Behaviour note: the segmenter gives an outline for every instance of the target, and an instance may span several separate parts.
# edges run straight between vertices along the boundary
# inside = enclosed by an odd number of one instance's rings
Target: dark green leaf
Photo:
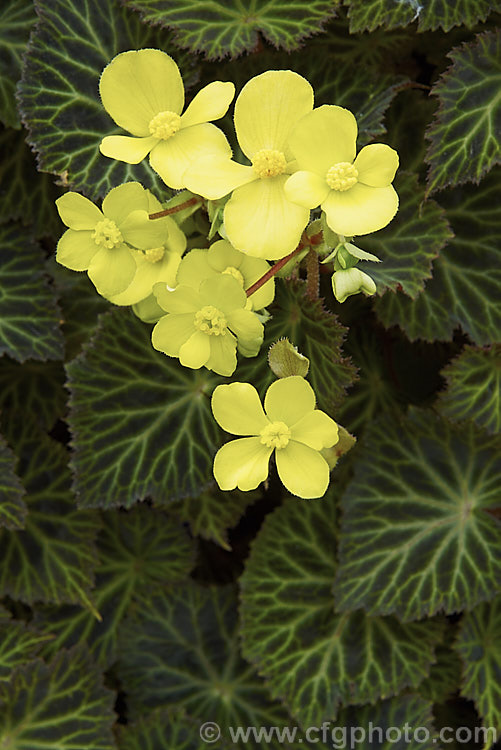
[[[22,362],[28,359],[46,360],[51,359],[61,359],[63,352],[63,340],[59,325],[60,315],[53,291],[49,286],[44,276],[43,259],[40,248],[32,241],[29,231],[17,224],[0,225],[0,245],[2,249],[2,262],[0,266],[0,355],[5,353],[17,360]]]
[[[348,0],[349,8],[350,28],[351,32],[360,31],[371,31],[381,25],[388,29],[406,25],[418,20],[418,31],[434,30],[438,28],[448,31],[453,27],[459,25],[464,25],[470,28],[480,21],[484,21],[490,12],[494,10],[501,10],[501,5],[498,0],[456,0],[452,2],[445,0]]]
[[[27,511],[26,505],[23,500],[25,491],[15,471],[16,465],[16,458],[5,442],[4,438],[0,434],[0,526],[5,526],[11,529],[22,528]]]
[[[168,710],[155,710],[147,719],[141,719],[135,724],[118,728],[118,744],[119,750],[207,750],[207,744],[201,740],[199,731],[200,721],[187,718],[180,711]],[[222,745],[218,742],[217,748]]]
[[[0,12],[0,119],[4,124],[16,128],[20,127],[19,118],[16,110],[15,93],[15,86],[21,74],[21,63],[31,29],[36,18],[32,0],[4,0]]]
[[[102,676],[81,652],[75,650],[61,653],[48,666],[39,660],[15,672],[10,684],[0,683],[0,746],[14,750],[37,750],[41,748],[50,748],[54,750],[72,750],[87,748],[94,750],[114,750],[115,746],[112,735],[111,726],[114,720],[113,706],[114,694],[102,686]]]
[[[80,507],[97,507],[130,506],[150,495],[156,503],[164,503],[184,497],[197,495],[212,483],[212,457],[220,443],[221,432],[212,415],[210,404],[211,392],[222,379],[207,370],[190,370],[181,366],[177,360],[168,357],[153,349],[150,339],[151,328],[137,319],[127,310],[116,310],[101,317],[97,333],[84,352],[67,366],[71,399],[69,422],[73,435],[75,481],[74,485]]]
[[[46,363],[29,360],[22,365],[5,356],[0,359],[0,411],[7,409],[19,412],[23,410],[27,412],[39,422],[41,426],[48,430],[52,428],[56,420],[64,416],[66,405],[67,393],[64,388],[65,375],[62,363],[58,362],[50,362]]]
[[[146,22],[175,29],[175,41],[179,46],[204,55],[209,59],[220,58],[228,55],[234,57],[245,51],[250,51],[259,45],[260,34],[273,45],[290,51],[299,47],[301,40],[322,29],[327,20],[334,14],[335,4],[330,0],[313,0],[306,4],[298,0],[287,2],[283,0],[230,0],[204,0],[196,2],[191,0],[125,0],[126,5],[139,11]]]
[[[487,512],[498,504],[501,481],[501,443],[481,433],[472,423],[464,423],[459,430],[430,413],[412,408],[405,420],[383,419],[370,427],[362,450],[358,453],[354,477],[343,498],[339,571],[335,591],[338,610],[346,613],[361,607],[371,614],[397,613],[404,622],[442,611],[452,613],[492,598],[501,584],[501,561],[497,551],[501,542],[501,523]]]
[[[459,691],[461,681],[462,667],[462,662],[457,653],[453,650],[451,646],[453,635],[450,624],[445,632],[446,636],[444,642],[438,645],[436,651],[436,662],[432,665],[429,677],[422,682],[418,689],[420,695],[433,703],[442,703],[449,699]]]
[[[237,490],[230,492],[223,492],[217,489],[213,489],[198,496],[181,501],[175,509],[178,516],[185,522],[189,523],[192,534],[213,541],[226,549],[230,549],[228,542],[227,531],[236,525],[246,511],[247,507],[256,501],[260,496],[258,491],[244,492]]]
[[[339,490],[334,485],[322,500],[303,502],[292,498],[267,517],[254,544],[241,581],[241,599],[242,631],[244,655],[256,664],[270,686],[273,696],[282,699],[302,726],[320,725],[324,720],[334,719],[341,704],[373,702],[379,698],[394,695],[407,686],[416,686],[427,675],[434,656],[434,648],[441,635],[441,624],[433,621],[403,625],[395,618],[368,618],[360,611],[336,616],[332,591],[336,568],[337,526],[335,508]]]
[[[453,63],[432,90],[439,98],[439,109],[428,133],[430,144],[427,154],[427,160],[430,167],[428,175],[428,191],[432,192],[448,186],[472,182],[478,183],[484,174],[495,165],[501,163],[501,146],[499,136],[501,129],[501,97],[499,93],[501,84],[501,31],[480,34],[474,42],[454,49],[449,55]]]
[[[482,349],[469,346],[441,372],[447,379],[447,390],[441,393],[437,406],[443,414],[455,420],[472,419],[481,427],[492,433],[501,432],[501,345],[494,345],[490,348]]]
[[[101,617],[101,622],[88,610],[69,605],[61,607],[38,607],[36,611],[36,624],[39,629],[52,635],[53,639],[44,650],[44,655],[52,656],[58,649],[79,644],[87,644],[95,660],[106,667],[115,660],[119,630],[125,615],[140,596],[149,596],[167,586],[173,586],[185,580],[194,562],[194,548],[185,531],[166,514],[146,506],[140,506],[127,513],[114,510],[103,514],[104,525],[97,539],[97,552],[96,583],[93,592],[95,606]]]
[[[23,623],[11,619],[9,614],[0,608],[0,683],[4,682],[9,680],[14,669],[25,664],[35,658],[45,642],[50,639],[50,635],[40,633]]]

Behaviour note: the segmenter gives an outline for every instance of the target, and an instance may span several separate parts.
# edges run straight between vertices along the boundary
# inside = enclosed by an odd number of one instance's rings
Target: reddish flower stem
[[[269,268],[267,272],[250,287],[246,291],[247,297],[254,293],[260,288],[269,280],[295,256],[306,247],[315,245],[320,243],[322,239],[322,234],[320,233],[311,237],[306,236],[304,232],[301,240],[296,249]]]
[[[167,208],[161,211],[149,214],[149,219],[156,219],[164,217],[181,211],[199,202],[202,202],[203,198],[199,196],[194,196],[186,201],[178,205]]]

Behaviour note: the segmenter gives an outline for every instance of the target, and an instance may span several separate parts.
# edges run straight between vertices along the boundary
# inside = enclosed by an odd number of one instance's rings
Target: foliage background
[[[483,0],[311,0],[231,0],[5,0],[0,11],[0,195],[0,745],[10,750],[199,748],[198,725],[208,720],[227,725],[319,725],[326,719],[341,725],[425,725],[433,732],[443,726],[501,726],[501,388],[500,140],[501,136],[500,3]],[[147,165],[120,165],[98,155],[99,140],[116,130],[99,103],[97,85],[101,69],[117,52],[146,46],[159,47],[176,58],[190,89],[215,79],[243,82],[268,68],[291,68],[309,77],[319,103],[337,103],[353,110],[360,124],[360,145],[375,139],[393,145],[401,155],[399,215],[389,227],[359,243],[385,261],[373,273],[379,286],[377,299],[352,298],[341,306],[331,300],[328,275],[321,280],[326,304],[305,299],[302,280],[280,284],[266,343],[286,334],[312,362],[310,377],[322,407],[358,437],[357,445],[336,468],[328,495],[312,502],[285,497],[273,474],[268,486],[250,494],[217,492],[211,477],[212,456],[224,437],[210,415],[209,396],[221,378],[207,371],[189,371],[151,348],[149,327],[98,297],[86,277],[55,266],[53,248],[62,230],[53,201],[68,186],[96,200],[121,181],[138,178],[164,201],[171,195]],[[265,389],[271,376],[264,356],[242,363],[235,375]],[[192,226],[191,246],[208,228],[207,217],[201,212]]]

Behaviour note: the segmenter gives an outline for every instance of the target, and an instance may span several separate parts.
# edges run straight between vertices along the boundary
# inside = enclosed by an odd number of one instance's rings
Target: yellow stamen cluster
[[[278,450],[285,448],[289,442],[291,434],[290,430],[285,423],[278,421],[279,422],[274,422],[266,426],[260,433],[260,442],[264,445],[270,448],[275,448]]]
[[[225,335],[227,331],[227,322],[223,313],[212,305],[204,306],[204,307],[195,314],[194,324],[196,328],[204,333],[211,335]]]
[[[149,124],[149,130],[152,135],[161,140],[166,140],[173,136],[180,128],[181,122],[181,117],[176,113],[169,111],[162,111],[153,117]]]
[[[261,178],[268,178],[277,176],[282,174],[285,172],[287,163],[285,156],[282,152],[275,149],[260,149],[254,156],[252,160],[252,166],[257,175]]]
[[[358,178],[358,171],[353,164],[346,162],[341,162],[332,166],[328,171],[326,177],[327,184],[334,190],[339,191],[345,191],[356,185]]]
[[[232,266],[229,266],[221,273],[232,276],[234,278],[241,284],[242,288],[244,287],[244,278],[241,272],[236,268]]]
[[[144,255],[147,260],[152,263],[158,262],[162,260],[165,254],[165,248],[162,246],[153,248],[144,251]]]
[[[96,224],[95,229],[92,235],[92,239],[95,241],[96,245],[109,249],[112,249],[123,242],[123,237],[115,222],[106,218]]]

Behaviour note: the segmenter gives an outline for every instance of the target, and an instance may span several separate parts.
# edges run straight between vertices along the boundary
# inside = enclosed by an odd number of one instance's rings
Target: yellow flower
[[[235,127],[241,149],[251,162],[251,166],[241,165],[220,154],[207,156],[192,163],[185,175],[185,183],[190,190],[214,201],[232,192],[224,210],[224,226],[228,239],[235,248],[249,255],[270,260],[280,259],[294,250],[309,219],[309,210],[292,203],[284,194],[284,185],[294,168],[292,152],[289,147],[289,135],[294,125],[313,107],[313,90],[308,81],[292,71],[268,71],[251,79],[243,88],[235,103]]]
[[[142,251],[133,249],[133,255],[136,262],[136,272],[129,286],[122,292],[109,298],[112,303],[118,305],[136,305],[152,295],[153,286],[161,281],[171,287],[176,287],[176,276],[182,255],[186,248],[186,237],[177,224],[169,215],[163,218],[150,220],[158,225],[159,230],[163,229],[163,236],[156,246]],[[162,210],[162,204],[146,189],[148,200],[148,212],[151,214]]]
[[[285,192],[291,201],[308,208],[314,208],[320,205],[325,212],[328,226],[339,235],[350,236],[367,234],[383,228],[392,220],[398,208],[398,197],[391,184],[398,166],[398,153],[385,144],[372,144],[364,147],[356,157],[357,124],[354,115],[349,111],[338,106],[324,105],[307,114],[296,126],[290,136],[289,143],[297,163],[298,170],[286,181]]]
[[[234,372],[237,363],[236,356],[237,343],[240,352],[249,357],[256,356],[262,344],[264,329],[256,314],[245,309],[247,298],[240,284],[232,276],[222,274],[202,281],[198,290],[186,285],[179,286],[170,292],[163,283],[155,285],[154,291],[159,305],[168,313],[159,320],[152,332],[152,343],[154,348],[172,357],[179,357],[181,364],[192,369],[198,369],[203,366],[221,375],[229,376]]]
[[[329,484],[329,466],[319,451],[333,446],[338,440],[338,428],[335,422],[325,413],[315,408],[315,394],[310,385],[300,376],[290,376],[276,381],[268,388],[264,402],[264,412],[256,389],[250,383],[234,383],[216,387],[212,397],[212,408],[215,419],[225,431],[238,435],[252,435],[227,443],[217,451],[214,461],[214,475],[221,490],[231,490],[237,487],[244,491],[255,489],[268,476],[270,456],[274,451],[279,478],[291,493],[303,498],[314,498],[323,496]]]
[[[122,292],[129,286],[137,270],[135,248],[146,248],[159,245],[165,235],[163,226],[148,218],[148,193],[138,182],[130,182],[112,189],[103,200],[102,211],[88,199],[74,192],[68,192],[56,200],[56,205],[62,220],[69,228],[58,241],[56,258],[59,263],[75,271],[86,271],[100,295],[109,298]]]
[[[208,249],[193,249],[182,260],[177,273],[177,284],[195,287],[198,291],[201,282],[205,279],[222,274],[230,275],[237,280],[244,290],[250,287],[267,272],[270,266],[265,260],[247,256],[234,248],[228,241],[218,240]],[[273,277],[247,299],[247,308],[258,310],[266,307],[273,301],[275,290]]]
[[[184,87],[178,67],[172,58],[160,50],[145,49],[136,51],[128,51],[117,55],[103,71],[99,86],[103,106],[116,124],[135,136],[108,136],[101,141],[100,150],[106,156],[132,164],[139,163],[150,153],[150,164],[168,186],[175,189],[184,188],[183,175],[191,160],[212,152],[231,155],[231,150],[223,133],[208,121],[223,117],[234,96],[234,85],[229,82],[214,82],[201,89],[182,115],[184,100]]]

